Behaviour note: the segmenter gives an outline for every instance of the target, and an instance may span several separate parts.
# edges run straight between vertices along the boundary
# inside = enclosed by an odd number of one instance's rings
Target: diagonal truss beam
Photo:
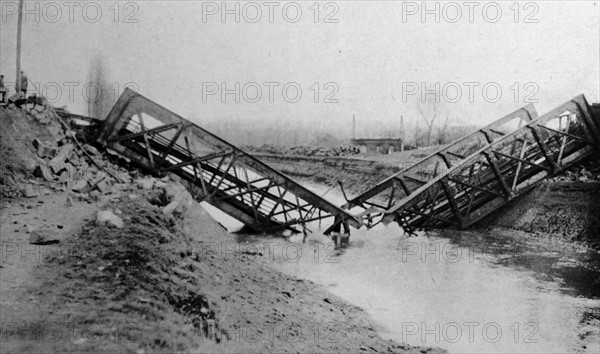
[[[513,132],[508,134],[473,153],[460,163],[416,190],[409,196],[385,211],[384,219],[398,221],[404,228],[434,228],[455,225],[462,227],[468,227],[525,192],[544,179],[558,173],[592,155],[598,148],[598,142],[591,139],[594,135],[600,136],[600,115],[591,110],[584,96],[580,95]],[[571,121],[564,127],[560,123],[558,128],[551,127],[565,112],[569,113]],[[416,205],[420,209],[428,209],[428,212],[420,217],[404,217],[405,213],[414,213]],[[454,190],[448,185],[449,181],[462,185],[464,188]],[[445,195],[436,196],[432,191],[443,190]],[[515,150],[515,141],[522,145],[520,151]],[[482,161],[487,161],[487,166],[483,166]],[[555,133],[550,135],[544,132],[549,131]]]
[[[161,175],[169,171],[181,176],[191,190],[197,191],[200,186],[202,198],[255,230],[271,230],[277,227],[286,227],[297,224],[303,225],[314,219],[333,218],[358,229],[362,224],[361,220],[331,203],[226,141],[127,88],[120,97],[103,124],[98,138],[98,142],[117,151],[152,173]],[[139,117],[139,124],[131,120],[135,116]],[[278,209],[286,211],[280,215],[276,215]],[[151,125],[142,119],[154,120]],[[164,135],[168,131],[174,129],[178,130]],[[147,125],[155,128],[146,129]],[[299,217],[291,217],[297,213]]]
[[[371,188],[347,202],[342,208],[349,209],[358,206],[369,200],[381,198],[381,195],[393,186],[391,180],[396,179],[413,181],[419,183],[419,187],[410,189],[404,184],[405,195],[395,199],[392,204],[396,204],[401,200],[414,192],[422,186],[427,184],[431,179],[436,177],[436,174],[426,181],[416,177],[422,175],[421,171],[426,171],[428,166],[441,160],[448,169],[454,166],[459,165],[470,155],[469,150],[475,144],[480,144],[485,141],[485,145],[505,136],[504,132],[499,131],[502,126],[512,121],[519,121],[519,126],[524,122],[528,123],[537,118],[538,115],[533,105],[529,104],[514,112],[495,121],[487,126],[453,142],[447,146],[439,150],[434,152],[415,164],[402,170],[387,178]],[[452,161],[447,156],[452,156],[458,159],[457,161]]]

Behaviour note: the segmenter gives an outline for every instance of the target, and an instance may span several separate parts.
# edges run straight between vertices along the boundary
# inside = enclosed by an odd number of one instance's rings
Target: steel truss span
[[[539,118],[532,106],[525,107],[464,138],[457,141],[429,156],[418,163],[392,176],[348,202],[344,207],[350,211],[357,207],[363,209],[359,215],[369,227],[381,221],[385,224],[395,221],[407,231],[450,227],[467,228],[525,192],[545,179],[556,175],[599,152],[600,146],[600,116],[588,104],[584,96],[580,95]],[[517,118],[522,124],[511,132],[499,130],[499,126]]]
[[[252,230],[263,232],[299,227],[305,232],[308,223],[319,220],[331,219],[335,227],[327,229],[326,234],[343,226],[347,231],[351,227],[358,228],[362,225],[360,220],[312,192],[233,145],[130,89],[126,89],[120,97],[104,122],[98,140],[101,144],[118,152],[154,175],[162,176],[170,172],[180,176],[196,201],[205,201],[238,220]]]

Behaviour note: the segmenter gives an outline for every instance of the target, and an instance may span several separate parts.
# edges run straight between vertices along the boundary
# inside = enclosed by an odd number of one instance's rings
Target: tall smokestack
[[[401,146],[401,150],[403,153],[404,149],[405,135],[404,126],[404,122],[403,115],[401,115],[400,123],[401,127],[400,126],[401,132],[400,130]]]
[[[353,119],[352,134],[352,139],[355,140],[356,138],[356,134],[355,136],[356,130],[356,124],[355,115],[353,115]]]

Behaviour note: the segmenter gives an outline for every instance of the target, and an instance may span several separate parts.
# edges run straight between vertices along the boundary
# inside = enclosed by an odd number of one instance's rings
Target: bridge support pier
[[[350,240],[350,227],[348,221],[336,218],[334,224],[328,229],[325,232],[326,235],[331,235],[331,238],[334,243],[336,248],[340,248],[349,244]]]

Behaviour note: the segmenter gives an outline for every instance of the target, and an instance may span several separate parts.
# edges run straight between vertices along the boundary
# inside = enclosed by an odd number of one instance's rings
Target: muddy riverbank
[[[545,182],[529,193],[516,200],[480,223],[479,227],[490,227],[512,230],[524,231],[537,237],[558,238],[563,240],[583,243],[596,250],[600,251],[600,182]]]

